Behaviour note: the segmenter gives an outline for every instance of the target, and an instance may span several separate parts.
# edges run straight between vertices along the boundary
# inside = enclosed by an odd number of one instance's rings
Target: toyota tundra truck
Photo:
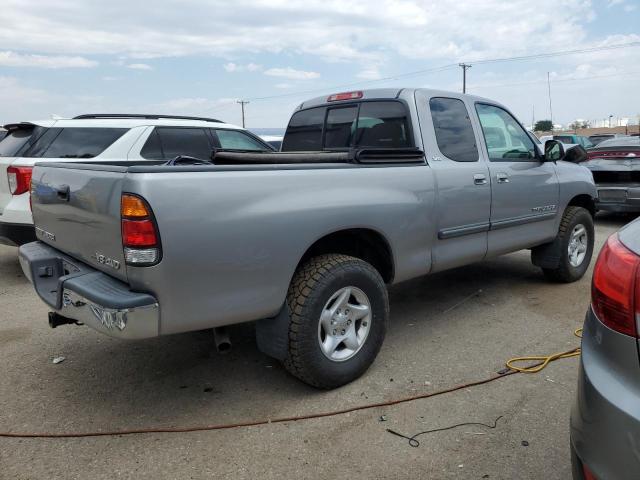
[[[51,311],[50,324],[80,323],[121,339],[139,339],[255,321],[258,348],[278,360],[295,376],[314,387],[329,389],[348,383],[363,374],[376,358],[385,336],[389,314],[388,285],[523,249],[531,249],[531,260],[551,281],[574,282],[586,273],[593,251],[596,189],[590,171],[577,163],[587,157],[581,146],[565,151],[561,143],[550,139],[541,152],[513,114],[497,102],[468,95],[422,89],[376,89],[323,96],[302,103],[291,116],[280,152],[254,152],[216,148],[209,158],[178,157],[168,162],[37,163],[32,175],[31,202],[38,241],[20,246],[19,257],[23,270]]]

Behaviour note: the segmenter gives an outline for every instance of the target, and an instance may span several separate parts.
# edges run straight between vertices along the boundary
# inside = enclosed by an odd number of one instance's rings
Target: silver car
[[[582,352],[576,401],[571,416],[571,446],[574,479],[586,480],[601,479],[640,479],[640,368],[638,335],[640,320],[640,221],[636,220],[609,238],[600,254],[594,270],[592,288],[592,303],[587,314],[582,337]]]

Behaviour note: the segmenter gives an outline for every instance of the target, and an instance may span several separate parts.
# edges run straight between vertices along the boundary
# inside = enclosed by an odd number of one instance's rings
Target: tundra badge
[[[99,263],[110,267],[116,270],[120,269],[120,262],[97,252],[91,256]]]

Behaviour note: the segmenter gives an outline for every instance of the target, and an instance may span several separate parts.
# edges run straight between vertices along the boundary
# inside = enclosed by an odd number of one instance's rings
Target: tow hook
[[[83,325],[82,323],[70,318],[62,316],[55,312],[48,312],[48,320],[50,328],[55,328],[59,326],[68,324]]]

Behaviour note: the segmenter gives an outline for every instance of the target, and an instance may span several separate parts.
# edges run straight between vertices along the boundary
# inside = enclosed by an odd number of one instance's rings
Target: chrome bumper
[[[69,257],[41,242],[34,242],[21,246],[19,252],[19,260],[26,277],[30,280],[39,296],[59,315],[82,323],[100,332],[113,337],[127,339],[137,339],[155,337],[159,335],[160,312],[158,303],[154,297],[146,293],[132,292],[128,285]]]

